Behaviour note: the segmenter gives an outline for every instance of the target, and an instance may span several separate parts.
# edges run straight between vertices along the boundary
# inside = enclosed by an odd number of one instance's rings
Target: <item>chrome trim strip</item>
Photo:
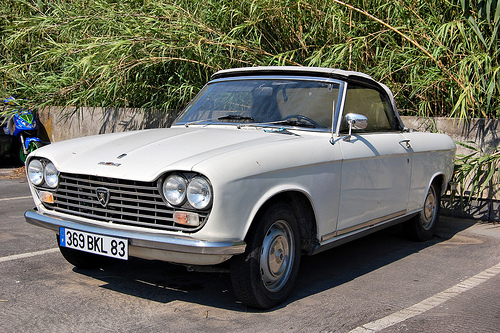
[[[343,111],[345,103],[346,96],[348,84],[347,82],[346,82],[341,85],[341,91],[340,102],[338,106],[338,110],[335,110],[335,115],[334,113],[335,119],[335,136],[338,137],[340,136],[340,130],[342,119]]]
[[[151,229],[151,223],[145,222],[125,220],[126,219],[114,218],[108,217],[106,221],[100,219],[99,222],[116,223],[122,225],[127,225],[134,226],[143,227]],[[185,228],[168,225],[156,224],[154,229],[158,230],[181,231],[185,231]],[[86,213],[79,213],[77,216],[79,217],[91,219],[95,218],[95,215]],[[66,209],[58,209],[57,212],[67,214],[74,215],[74,211]],[[163,219],[164,222],[173,222],[173,218],[171,219]],[[159,221],[161,220],[156,219]]]
[[[316,254],[335,247],[349,242],[356,239],[360,238],[383,229],[406,221],[421,212],[421,208],[407,213],[401,216],[390,219],[377,224],[343,234],[343,235],[335,237],[329,237],[329,241],[319,244],[308,254],[311,255]]]
[[[114,182],[110,182],[103,180],[96,181],[91,179],[72,176],[73,174],[68,173],[68,174],[64,173],[64,179],[69,180],[80,182],[83,182],[88,184],[93,183],[100,184],[98,185],[104,187],[108,186],[111,187],[115,187],[119,186],[123,188],[130,188],[132,192],[136,192],[138,190],[151,190],[151,187],[147,186],[143,186],[135,184],[126,184]],[[75,185],[75,184],[67,181],[65,182],[61,182],[61,184],[71,185]],[[89,186],[89,190],[93,188]],[[134,182],[132,179],[130,182]],[[79,186],[85,186],[80,184]],[[107,177],[105,178],[112,179]]]
[[[348,233],[364,228],[369,227],[373,227],[381,222],[389,220],[405,215],[407,212],[407,210],[403,210],[389,215],[374,219],[358,225],[333,232],[329,234],[325,235],[321,237],[321,241],[323,242],[338,236],[341,236]]]
[[[234,255],[243,253],[246,246],[246,242],[235,240],[217,241],[199,240],[187,237],[161,234],[157,234],[145,231],[135,231],[118,228],[119,226],[111,224],[109,226],[99,225],[99,226],[68,218],[63,219],[43,214],[34,210],[28,210],[25,214],[25,218],[28,223],[39,226],[58,232],[59,227],[63,227],[98,234],[123,238],[128,239],[131,246],[183,253],[213,255]]]
[[[104,188],[112,188],[114,193],[115,194],[132,195],[144,197],[155,198],[162,200],[162,198],[160,194],[141,192],[137,192],[142,188],[138,188],[136,191],[130,190],[132,191],[126,191],[114,189],[119,186],[115,184],[114,186],[108,186]],[[77,185],[65,182],[60,182],[60,188],[58,188],[58,192],[65,193],[69,194],[82,195],[82,192],[69,189],[62,186],[68,186],[75,187]],[[96,187],[82,185],[78,185],[79,190],[88,190],[89,192],[94,191]],[[122,197],[115,195],[112,197],[122,199]],[[151,190],[151,188],[147,189],[142,190]],[[103,185],[98,187],[104,187]],[[37,189],[41,189],[38,186]],[[98,185],[98,183],[95,184]],[[129,200],[132,201],[132,199]]]

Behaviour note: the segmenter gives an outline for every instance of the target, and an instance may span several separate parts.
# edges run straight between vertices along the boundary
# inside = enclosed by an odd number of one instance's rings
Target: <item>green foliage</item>
[[[179,109],[187,103],[216,70],[234,67],[264,65],[297,65],[335,67],[366,72],[390,86],[396,94],[398,104],[403,114],[427,116],[485,117],[496,118],[500,116],[499,31],[500,1],[424,0],[371,1],[353,0],[343,2],[338,0],[244,0],[237,2],[222,0],[208,0],[201,2],[182,0],[163,1],[61,0],[48,2],[39,0],[5,0],[0,10],[0,96],[16,95],[29,98],[36,105],[71,105],[148,107],[160,109]]]
[[[394,92],[401,113],[406,115],[458,117],[462,120],[475,117],[500,118],[500,0],[394,0],[243,0],[238,2],[223,0],[190,1],[186,0],[53,0],[4,0],[0,9],[0,97],[15,96],[29,99],[31,106],[60,105],[151,108],[165,110],[178,110],[188,103],[215,71],[225,68],[266,65],[295,65],[333,67],[365,72],[388,85]],[[486,154],[472,147],[474,154],[457,159],[457,180],[474,195],[482,193],[491,183],[498,184],[498,152]]]
[[[458,143],[472,152],[467,155],[458,155],[455,165],[454,180],[459,186],[459,194],[462,199],[467,197],[469,201],[473,198],[492,198],[500,192],[500,179],[499,175],[500,161],[500,151],[498,147],[492,152],[485,152],[475,146],[475,142]]]

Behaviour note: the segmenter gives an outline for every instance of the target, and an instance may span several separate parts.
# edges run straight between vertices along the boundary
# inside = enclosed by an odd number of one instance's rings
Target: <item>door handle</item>
[[[412,147],[410,143],[410,140],[408,139],[406,139],[399,142],[402,146],[403,144],[405,145],[407,149],[411,149]]]

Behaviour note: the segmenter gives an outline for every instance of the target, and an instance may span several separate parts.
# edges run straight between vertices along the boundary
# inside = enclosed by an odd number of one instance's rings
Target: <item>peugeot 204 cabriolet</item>
[[[254,67],[218,71],[169,128],[115,133],[75,139],[49,145],[33,152],[27,160],[27,175],[36,207],[24,213],[27,222],[54,230],[62,256],[70,263],[79,268],[99,268],[113,258],[126,260],[133,257],[177,263],[192,267],[227,263],[236,297],[249,306],[266,310],[282,302],[290,295],[298,271],[302,255],[312,255],[396,223],[403,223],[405,232],[415,240],[424,241],[433,237],[438,219],[440,198],[446,189],[452,173],[456,146],[447,135],[415,132],[405,127],[397,111],[392,93],[387,87],[363,73],[335,69],[299,67]]]

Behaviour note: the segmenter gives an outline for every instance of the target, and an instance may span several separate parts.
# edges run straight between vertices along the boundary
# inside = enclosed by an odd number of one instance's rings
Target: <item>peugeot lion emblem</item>
[[[100,204],[104,207],[106,207],[109,201],[110,195],[109,190],[106,188],[105,188],[99,187],[101,188],[97,188],[96,191],[97,198]]]

